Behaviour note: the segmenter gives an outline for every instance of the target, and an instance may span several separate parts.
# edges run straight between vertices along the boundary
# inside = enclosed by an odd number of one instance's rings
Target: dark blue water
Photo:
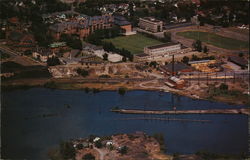
[[[35,88],[27,90],[19,90],[2,93],[2,152],[3,158],[8,158],[13,159],[17,158],[22,159],[46,159],[48,150],[58,145],[61,141],[73,138],[85,137],[91,134],[100,135],[109,135],[117,133],[131,133],[137,131],[143,131],[148,134],[163,133],[165,137],[165,141],[167,149],[167,153],[180,153],[187,154],[202,150],[221,153],[236,153],[247,152],[248,121],[248,117],[244,115],[175,115],[167,116],[163,115],[159,116],[147,115],[146,117],[152,117],[177,118],[211,120],[211,123],[166,121],[132,120],[119,120],[123,118],[145,117],[143,115],[127,115],[110,112],[110,109],[115,106],[122,108],[131,108],[157,110],[171,110],[174,104],[179,110],[194,109],[225,108],[241,108],[245,106],[230,105],[221,103],[199,100],[194,100],[186,97],[174,95],[170,93],[164,93],[161,97],[158,92],[144,91],[131,91],[122,96],[115,92],[106,91],[95,94],[77,90],[53,90],[41,88]],[[42,117],[49,114],[54,115],[50,117]]]

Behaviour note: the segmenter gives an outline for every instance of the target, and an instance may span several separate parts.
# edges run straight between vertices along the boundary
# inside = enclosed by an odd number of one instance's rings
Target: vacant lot
[[[177,33],[177,35],[182,36],[186,38],[197,40],[199,39],[203,42],[213,45],[220,48],[228,49],[232,50],[245,49],[249,48],[249,46],[248,42],[238,40],[221,36],[213,33],[205,32],[191,31],[187,31],[185,32],[181,32]]]
[[[142,35],[143,34],[135,34],[137,35],[126,36],[122,36],[111,39],[105,39],[105,41],[110,42],[112,42],[115,46],[116,47],[121,49],[123,48],[129,50],[132,54],[136,54],[143,53],[143,51],[144,47],[158,44],[162,44],[163,43],[159,41]]]

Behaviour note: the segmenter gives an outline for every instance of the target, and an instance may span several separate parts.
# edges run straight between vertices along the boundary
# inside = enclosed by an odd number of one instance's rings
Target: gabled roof
[[[187,69],[191,69],[193,68],[183,63],[179,62],[175,62],[174,65],[174,72],[180,72]],[[166,65],[162,66],[162,68],[168,71],[172,71],[172,62]]]
[[[10,40],[15,41],[21,41],[21,40],[24,36],[24,34],[20,32],[16,31],[14,31],[10,33],[9,38]]]
[[[247,66],[248,65],[248,61],[243,58],[244,57],[234,56],[229,56],[229,60],[239,65],[243,66]]]

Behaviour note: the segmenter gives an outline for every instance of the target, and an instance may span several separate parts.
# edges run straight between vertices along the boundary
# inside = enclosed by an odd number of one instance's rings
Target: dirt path
[[[104,157],[107,153],[107,151],[99,149],[95,147],[94,148],[100,155],[100,160],[104,160]]]

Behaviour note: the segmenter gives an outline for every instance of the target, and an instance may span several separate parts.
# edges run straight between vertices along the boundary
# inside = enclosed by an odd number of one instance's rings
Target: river
[[[159,94],[159,92],[149,91],[129,91],[123,96],[114,91],[104,91],[97,93],[86,93],[81,90],[54,90],[42,88],[34,88],[26,90],[17,90],[5,92],[1,94],[2,120],[1,132],[2,140],[2,158],[17,159],[48,159],[47,154],[50,149],[57,146],[60,142],[74,138],[86,137],[91,134],[98,135],[111,135],[117,133],[132,133],[136,131],[143,131],[150,135],[157,133],[163,133],[168,154],[176,153],[187,154],[195,153],[200,150],[221,153],[238,153],[247,152],[248,146],[248,117],[245,115],[165,115],[158,116],[154,115],[129,115],[110,112],[113,107],[117,106],[121,108],[134,109],[163,110],[172,110],[174,105],[179,110],[195,109],[224,108],[242,108],[247,106],[233,105],[203,100],[194,100],[190,98],[167,93]],[[135,118],[138,117],[152,117],[175,118],[206,120],[211,120],[211,123],[168,121],[146,120],[121,120],[124,118]]]

